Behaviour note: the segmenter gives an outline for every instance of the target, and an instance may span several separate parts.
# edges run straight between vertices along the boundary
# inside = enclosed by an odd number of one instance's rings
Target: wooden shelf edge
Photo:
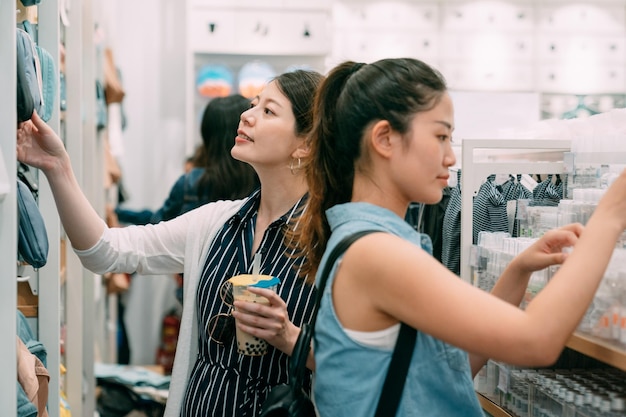
[[[25,317],[30,318],[34,317],[38,317],[38,307],[36,306],[18,306],[18,309],[23,313]]]
[[[570,338],[566,344],[566,347],[588,356],[626,372],[626,349],[615,343],[593,336],[576,332]]]
[[[27,317],[38,317],[38,295],[33,295],[28,282],[18,282],[17,291],[17,306],[20,311]]]
[[[483,410],[487,412],[494,417],[512,417],[511,414],[479,392],[476,393],[480,404]]]

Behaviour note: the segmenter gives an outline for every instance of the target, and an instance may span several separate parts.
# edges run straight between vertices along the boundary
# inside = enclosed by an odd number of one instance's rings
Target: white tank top
[[[351,330],[343,328],[346,334],[354,341],[367,346],[382,348],[393,349],[399,334],[401,324],[399,323],[382,330],[370,332],[359,331]]]

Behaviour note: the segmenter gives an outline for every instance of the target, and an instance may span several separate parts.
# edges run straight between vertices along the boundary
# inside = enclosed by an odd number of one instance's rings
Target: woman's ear
[[[375,123],[371,128],[369,141],[374,152],[384,157],[390,157],[392,152],[393,142],[393,136],[397,134],[393,129],[387,120],[382,120]]]
[[[304,159],[308,157],[310,153],[310,147],[308,141],[303,140],[299,146],[293,151],[291,155],[293,159]]]

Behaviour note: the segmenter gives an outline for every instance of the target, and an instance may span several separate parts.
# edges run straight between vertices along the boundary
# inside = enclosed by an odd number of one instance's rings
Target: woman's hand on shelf
[[[573,223],[547,232],[533,244],[517,256],[514,261],[523,273],[531,273],[542,270],[550,266],[563,264],[569,253],[563,249],[575,246],[585,227],[578,223]]]
[[[53,170],[68,161],[68,156],[62,141],[50,126],[48,126],[34,111],[31,120],[22,123],[18,126],[17,135],[17,159],[22,162],[28,165],[43,170],[47,176],[49,171]]]

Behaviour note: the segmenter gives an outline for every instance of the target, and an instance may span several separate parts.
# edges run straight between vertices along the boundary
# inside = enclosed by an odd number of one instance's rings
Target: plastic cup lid
[[[243,274],[235,276],[228,280],[232,285],[237,286],[252,286],[262,288],[269,288],[280,283],[280,279],[276,277],[261,274],[257,277],[251,274]],[[259,280],[255,280],[256,277]]]
[[[275,277],[271,277],[267,279],[261,279],[255,283],[250,285],[251,286],[262,288],[269,288],[277,285],[281,283],[280,282],[279,278]]]

